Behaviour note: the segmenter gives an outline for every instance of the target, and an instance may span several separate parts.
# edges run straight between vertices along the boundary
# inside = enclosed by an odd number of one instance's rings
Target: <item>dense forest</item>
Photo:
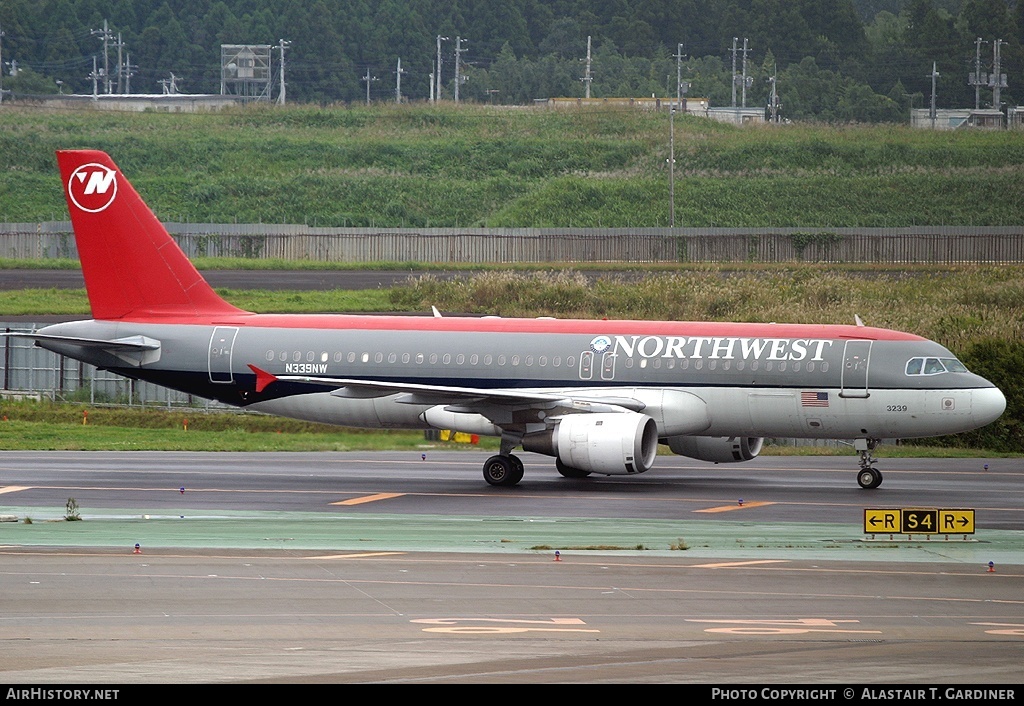
[[[3,63],[2,88],[15,97],[43,93],[73,93],[112,92],[157,93],[175,88],[184,94],[221,92],[221,44],[271,45],[271,93],[276,99],[283,51],[287,101],[323,104],[430,99],[440,54],[440,99],[516,105],[550,97],[591,95],[597,97],[673,96],[685,85],[689,96],[709,98],[712,106],[765,106],[774,86],[784,119],[838,122],[904,122],[911,107],[928,108],[934,95],[937,107],[991,107],[997,93],[987,83],[996,69],[1008,78],[997,107],[1016,104],[1024,94],[1024,0],[379,0],[318,0],[300,3],[281,0],[5,0],[0,6],[0,59]],[[980,74],[980,91],[970,82]]]

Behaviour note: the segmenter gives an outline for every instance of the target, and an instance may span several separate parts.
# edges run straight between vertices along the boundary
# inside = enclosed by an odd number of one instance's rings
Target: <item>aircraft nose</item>
[[[979,427],[989,424],[999,418],[1006,409],[1006,397],[997,387],[992,387],[975,390],[972,399],[972,417]]]

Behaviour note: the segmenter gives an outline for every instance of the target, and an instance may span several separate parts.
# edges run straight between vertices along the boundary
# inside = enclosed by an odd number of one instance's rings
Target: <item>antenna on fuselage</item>
[[[856,326],[862,327],[865,325],[859,316],[859,315],[855,314],[855,322]]]
[[[438,318],[442,318],[442,316],[438,309],[437,310],[436,306],[432,305],[431,308],[433,316],[433,317]]]

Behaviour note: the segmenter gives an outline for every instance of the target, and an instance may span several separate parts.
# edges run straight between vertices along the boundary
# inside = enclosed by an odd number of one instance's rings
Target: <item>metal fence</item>
[[[502,229],[466,228],[320,228],[302,225],[168,223],[167,229],[189,257],[230,257],[348,263],[391,262],[468,263],[621,262],[625,263],[714,262],[782,262],[803,261],[829,263],[998,264],[1024,262],[1024,226],[975,227],[931,226],[891,228],[524,228]],[[78,259],[70,222],[0,223],[0,257],[43,260],[57,258]]]

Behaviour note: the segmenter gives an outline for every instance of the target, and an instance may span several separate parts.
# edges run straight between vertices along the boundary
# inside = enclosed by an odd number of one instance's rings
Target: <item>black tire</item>
[[[864,468],[859,471],[857,478],[858,483],[862,489],[873,489],[878,487],[882,481],[882,475],[876,468]]]
[[[580,479],[588,477],[591,472],[567,466],[561,460],[556,458],[556,462],[555,463],[557,472],[564,477],[572,479]]]
[[[483,476],[486,482],[493,486],[508,486],[515,485],[522,478],[521,474],[517,475],[514,464],[508,456],[496,455],[488,458],[483,467]]]

